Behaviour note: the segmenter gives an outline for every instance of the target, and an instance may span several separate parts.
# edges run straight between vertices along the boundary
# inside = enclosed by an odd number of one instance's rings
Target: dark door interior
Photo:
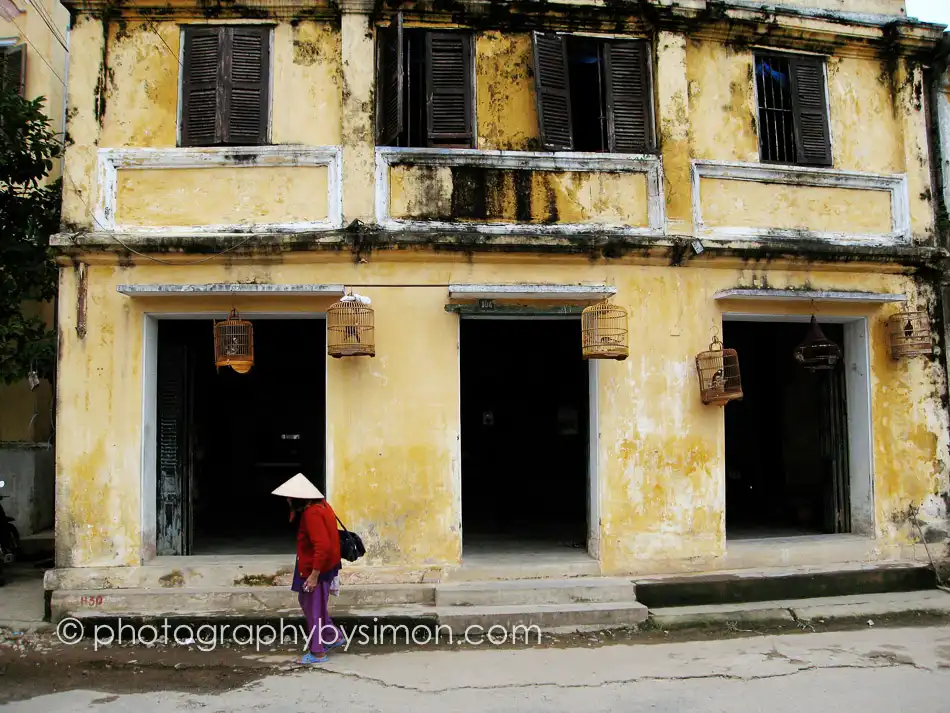
[[[214,367],[211,320],[159,322],[159,392],[171,395],[159,401],[158,423],[178,422],[179,412],[186,415],[176,429],[159,429],[159,459],[182,464],[173,473],[181,485],[179,498],[165,505],[165,525],[159,524],[159,537],[169,554],[197,554],[221,552],[268,553],[293,549],[293,533],[289,525],[287,504],[269,493],[296,472],[303,472],[319,489],[325,490],[325,323],[320,320],[283,320],[263,319],[254,321],[255,365],[246,375]],[[170,370],[161,367],[180,348],[188,354],[182,388]],[[183,524],[179,525],[175,509],[180,510]],[[163,487],[159,486],[160,510]]]

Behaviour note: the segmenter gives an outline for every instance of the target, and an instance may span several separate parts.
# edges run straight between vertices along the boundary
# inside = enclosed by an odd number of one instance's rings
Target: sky
[[[915,17],[923,21],[947,25],[950,25],[950,0],[906,0],[907,10],[907,15],[911,17]]]

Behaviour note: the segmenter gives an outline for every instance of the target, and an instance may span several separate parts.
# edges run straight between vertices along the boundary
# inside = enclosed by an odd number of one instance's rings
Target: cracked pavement
[[[269,667],[250,680],[231,680],[189,691],[178,679],[182,673],[170,667],[154,670],[134,683],[109,680],[108,672],[89,681],[90,687],[14,701],[1,709],[10,713],[50,713],[78,711],[156,713],[175,711],[310,711],[325,707],[355,713],[374,711],[414,712],[427,707],[443,712],[658,711],[767,711],[774,713],[809,711],[858,711],[865,713],[913,709],[917,713],[946,713],[950,705],[950,626],[941,626],[762,636],[693,642],[557,648],[434,650],[331,654],[330,664],[305,670],[292,666],[289,654],[240,657]],[[221,653],[209,653],[209,676],[224,675],[226,668],[210,660]]]

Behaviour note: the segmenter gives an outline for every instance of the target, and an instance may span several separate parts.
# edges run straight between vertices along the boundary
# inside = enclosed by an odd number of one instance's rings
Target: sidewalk
[[[51,625],[44,621],[45,597],[43,582],[44,570],[35,567],[29,563],[17,563],[6,569],[7,584],[0,588],[0,629],[34,632],[52,630]]]

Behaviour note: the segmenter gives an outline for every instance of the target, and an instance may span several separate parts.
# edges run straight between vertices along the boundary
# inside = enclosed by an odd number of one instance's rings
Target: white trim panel
[[[583,300],[600,299],[614,295],[617,291],[616,287],[607,285],[524,284],[455,284],[449,286],[449,298],[454,299],[531,299],[554,300]]]
[[[700,238],[726,240],[776,238],[811,238],[839,244],[882,245],[909,244],[911,239],[911,229],[908,186],[906,174],[877,174],[796,166],[702,160],[691,160],[691,169],[693,218],[696,234]],[[704,222],[702,211],[701,182],[703,178],[746,181],[787,185],[887,191],[890,195],[892,223],[890,232],[877,234],[839,233],[835,232],[739,226],[707,227]]]
[[[255,284],[229,283],[213,283],[209,284],[142,284],[138,285],[124,284],[116,285],[117,292],[132,297],[185,296],[203,296],[225,294],[234,296],[299,295],[343,295],[344,288],[342,284]]]
[[[174,233],[178,234],[302,232],[337,229],[342,227],[342,152],[339,146],[309,146],[288,145],[280,146],[217,147],[211,148],[99,149],[97,171],[98,183],[97,200],[94,216],[100,230],[130,234],[153,234]],[[117,170],[210,168],[231,167],[278,167],[282,166],[328,167],[327,196],[328,216],[325,220],[304,222],[235,224],[231,225],[150,226],[126,226],[116,223],[117,193]]]
[[[740,288],[734,288],[715,292],[714,300],[759,300],[782,301],[804,301],[815,300],[829,302],[891,303],[907,301],[907,296],[903,294],[890,293],[857,292],[810,290],[795,290]]]
[[[665,231],[665,204],[662,162],[658,156],[643,154],[613,154],[607,153],[492,151],[469,149],[443,149],[388,147],[376,147],[375,218],[381,227],[391,230],[446,231],[471,230],[491,234],[572,234],[594,232],[605,234],[634,235],[661,237]],[[395,219],[390,214],[390,168],[394,165],[444,166],[455,167],[463,166],[496,169],[516,169],[542,171],[572,171],[646,174],[648,186],[648,226],[603,225],[596,223],[561,223],[551,224],[444,221],[417,219]]]

